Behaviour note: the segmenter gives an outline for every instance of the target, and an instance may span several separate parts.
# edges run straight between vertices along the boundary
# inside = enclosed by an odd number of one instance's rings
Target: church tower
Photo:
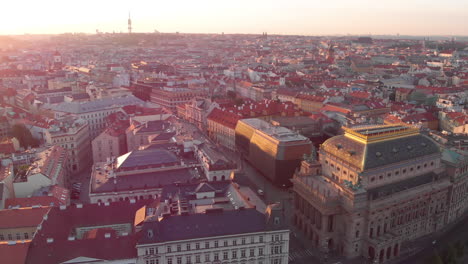
[[[57,70],[57,69],[61,69],[63,65],[62,62],[62,58],[60,53],[56,50],[53,56],[53,68]]]

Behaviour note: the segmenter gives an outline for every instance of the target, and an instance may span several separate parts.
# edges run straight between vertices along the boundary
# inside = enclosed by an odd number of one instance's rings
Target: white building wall
[[[203,238],[141,245],[137,245],[137,264],[150,264],[154,263],[165,264],[213,263],[240,263],[263,264],[284,264],[288,263],[289,248],[289,230],[281,230],[255,233]]]
[[[21,198],[30,197],[33,193],[41,188],[52,185],[52,181],[47,177],[42,174],[36,174],[29,176],[27,182],[17,182],[13,184],[14,188],[15,196],[17,198]]]

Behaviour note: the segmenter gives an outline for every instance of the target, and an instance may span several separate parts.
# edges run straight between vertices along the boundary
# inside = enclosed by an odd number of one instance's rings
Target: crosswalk
[[[291,252],[289,255],[289,263],[294,262],[292,261],[298,260],[309,257],[314,256],[315,256],[314,252],[312,250],[308,249],[303,249],[305,250]]]

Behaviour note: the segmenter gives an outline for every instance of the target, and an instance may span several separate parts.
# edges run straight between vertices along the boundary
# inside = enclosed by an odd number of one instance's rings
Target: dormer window
[[[275,225],[279,225],[280,224],[280,220],[279,217],[274,217],[274,223]]]

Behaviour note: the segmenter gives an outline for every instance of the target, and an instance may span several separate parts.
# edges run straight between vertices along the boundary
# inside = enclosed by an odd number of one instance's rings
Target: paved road
[[[76,175],[72,176],[72,183],[78,182],[82,184],[81,186],[81,190],[80,199],[74,200],[71,201],[76,203],[78,202],[85,203],[89,203],[89,187],[91,172],[91,168],[88,169]]]

